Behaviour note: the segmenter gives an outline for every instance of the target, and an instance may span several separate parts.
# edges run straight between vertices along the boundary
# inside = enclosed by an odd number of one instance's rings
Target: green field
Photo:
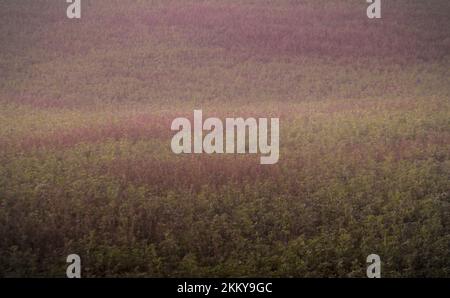
[[[383,277],[450,277],[450,17],[450,1],[395,0],[384,4],[382,20],[367,20],[365,1],[347,0],[334,1],[256,0],[227,1],[161,0],[83,0],[81,20],[66,19],[66,1],[21,0],[0,2],[0,277],[65,277],[67,254],[80,254],[84,277],[366,277],[366,257],[373,253],[381,256]],[[194,109],[202,109],[205,117],[280,117],[280,161],[274,165],[260,165],[256,155],[175,155],[170,149],[172,120],[178,117],[191,117]]]

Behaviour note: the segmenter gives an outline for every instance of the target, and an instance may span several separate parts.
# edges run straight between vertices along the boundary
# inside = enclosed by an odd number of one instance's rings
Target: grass
[[[365,277],[367,255],[380,254],[383,277],[448,277],[450,273],[449,191],[450,187],[450,74],[448,1],[391,1],[383,7],[383,20],[368,21],[365,15],[366,4],[359,1],[240,1],[83,1],[82,20],[65,19],[65,2],[19,0],[0,3],[0,259],[0,276],[65,276],[66,256],[75,252],[81,256],[83,276],[157,276]],[[200,107],[206,117],[280,117],[280,161],[274,166],[261,166],[255,156],[175,155],[170,151],[170,122],[178,116],[189,117]]]

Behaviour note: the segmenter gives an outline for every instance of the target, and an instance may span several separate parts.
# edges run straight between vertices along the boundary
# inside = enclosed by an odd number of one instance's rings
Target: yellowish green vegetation
[[[66,1],[0,1],[0,276],[65,276],[66,256],[73,253],[81,255],[83,276],[162,276],[365,277],[367,255],[375,253],[381,256],[383,277],[449,277],[450,271],[450,70],[449,1],[390,1],[383,6],[383,20],[367,20],[365,1],[266,1],[84,0],[81,20],[68,20],[65,15]],[[280,117],[280,160],[275,166],[260,165],[256,156],[174,155],[170,149],[170,122],[177,117],[189,117],[194,109],[202,109],[205,117]]]

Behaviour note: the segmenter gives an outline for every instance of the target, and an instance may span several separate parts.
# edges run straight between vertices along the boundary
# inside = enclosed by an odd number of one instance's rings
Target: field
[[[445,0],[401,0],[383,1],[383,19],[369,20],[366,15],[367,1],[259,0],[224,1],[214,0],[82,0],[82,19],[67,20],[65,1],[23,0],[0,0],[0,277],[65,277],[67,254],[80,254],[84,277],[366,277],[366,257],[373,253],[381,256],[383,277],[450,277],[450,17],[450,2]],[[192,116],[193,109],[202,109],[205,117],[280,117],[280,161],[274,165],[260,165],[256,155],[175,155],[170,148],[172,119]]]

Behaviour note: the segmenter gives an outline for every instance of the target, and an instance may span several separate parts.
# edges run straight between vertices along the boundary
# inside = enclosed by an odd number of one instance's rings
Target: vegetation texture
[[[367,1],[278,0],[206,1],[148,0],[82,0],[82,19],[69,21],[66,16],[67,1],[13,0],[0,3],[0,276],[65,276],[67,255],[74,253],[81,255],[83,277],[178,277],[365,277],[367,255],[375,253],[381,256],[383,277],[450,277],[450,0],[384,0],[381,20],[369,20],[366,15]],[[256,155],[175,155],[170,151],[171,121],[177,117],[192,116],[193,109],[202,109],[205,117],[280,117],[280,160],[275,166],[260,165]]]

